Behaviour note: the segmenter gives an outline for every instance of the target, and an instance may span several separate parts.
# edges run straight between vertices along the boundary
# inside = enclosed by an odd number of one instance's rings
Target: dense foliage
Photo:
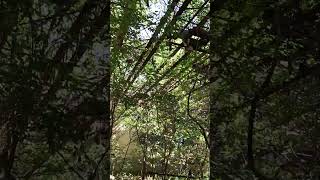
[[[316,179],[320,178],[320,79],[319,48],[320,36],[320,2],[311,0],[112,0],[3,0],[0,4],[0,118],[0,179],[125,179]],[[193,28],[208,33],[195,40],[184,35]]]

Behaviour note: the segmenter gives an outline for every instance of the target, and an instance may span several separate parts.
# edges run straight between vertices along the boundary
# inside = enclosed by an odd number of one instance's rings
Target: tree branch
[[[62,154],[58,151],[57,150],[57,154],[61,157],[64,162],[68,167],[68,169],[69,169],[77,175],[80,179],[85,180],[85,178],[71,165],[69,163]]]
[[[205,128],[199,123],[197,119],[192,116],[190,112],[190,101],[192,94],[192,92],[194,92],[193,90],[195,87],[197,81],[195,81],[192,88],[189,92],[188,94],[187,105],[187,113],[191,120],[196,123],[199,127],[201,131],[201,133],[203,136],[205,140],[206,145],[209,149],[209,142],[206,132]]]

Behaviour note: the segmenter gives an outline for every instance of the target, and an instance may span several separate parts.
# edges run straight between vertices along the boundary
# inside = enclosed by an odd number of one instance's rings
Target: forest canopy
[[[0,180],[28,179],[33,180],[65,180],[156,179],[170,179],[251,180],[298,179],[315,180],[320,178],[320,1],[315,0],[78,0],[0,0]]]

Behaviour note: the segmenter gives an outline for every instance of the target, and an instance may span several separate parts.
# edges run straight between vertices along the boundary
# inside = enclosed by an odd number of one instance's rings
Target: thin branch
[[[64,63],[62,68],[61,68],[57,78],[56,77],[55,81],[47,93],[44,99],[41,104],[44,103],[48,103],[50,99],[50,98],[54,97],[55,92],[60,88],[62,84],[61,82],[73,69],[79,59],[81,58],[88,48],[88,43],[92,44],[93,40],[98,34],[107,22],[110,17],[110,1],[107,2],[109,2],[102,11],[100,15],[96,17],[90,28],[89,32],[86,33],[83,39],[81,39],[79,44],[80,44],[72,56],[69,63]],[[57,51],[57,53],[54,59],[58,61],[60,59],[56,59],[60,56]],[[72,32],[72,29],[70,29],[70,32]]]
[[[150,85],[146,92],[148,92],[154,88],[159,82],[171,72],[182,62],[187,58],[190,53],[191,52],[187,52],[176,62],[167,70],[158,78],[157,79],[151,86]]]
[[[181,30],[180,32],[181,32],[187,28],[188,26],[200,12],[204,9],[206,5],[209,1],[210,0],[206,0],[202,5],[199,9],[198,7],[198,10],[190,19]]]
[[[127,79],[127,80],[129,83],[133,80],[130,79],[135,76],[136,73],[140,73],[135,71],[137,70],[137,69],[142,62],[143,58],[148,51],[151,46],[157,39],[156,37],[157,37],[161,30],[164,26],[171,13],[172,13],[177,4],[180,0],[173,0],[171,4],[169,6],[168,4],[168,9],[163,17],[161,18],[159,23],[156,29],[151,38],[148,42],[146,46],[144,51],[142,52],[137,61],[137,62],[131,72]]]
[[[89,20],[89,16],[93,9],[97,6],[98,2],[98,0],[88,0],[83,7],[80,13],[75,21],[65,36],[66,38],[66,42],[61,45],[57,51],[53,59],[55,63],[56,62],[62,62],[63,58],[64,57],[73,41],[71,40],[77,40],[79,35],[81,31],[87,24]]]
[[[175,177],[180,178],[195,179],[199,179],[199,177],[194,177],[187,175],[179,175],[173,174],[161,173],[153,172],[149,172],[146,174],[153,175],[164,176]]]
[[[39,23],[46,22],[50,20],[62,17],[68,15],[73,15],[80,12],[79,10],[74,10],[72,11],[60,12],[56,14],[49,16],[37,19],[32,20],[28,22],[22,22],[17,25],[24,25],[32,23]]]
[[[253,137],[254,121],[256,113],[258,99],[256,98],[254,98],[251,103],[251,107],[248,120],[248,124],[247,141],[247,156],[248,162],[247,167],[253,172],[255,172],[254,158],[253,155]]]
[[[110,152],[110,148],[106,148],[105,152],[101,155],[101,157],[98,162],[93,172],[88,178],[88,180],[94,180],[95,177],[97,173],[97,171],[101,164],[104,159],[109,152],[110,154],[109,150]]]
[[[193,91],[194,93],[193,89],[194,89],[197,82],[196,80],[193,85],[191,90],[190,90],[188,94],[187,105],[187,113],[191,120],[198,125],[205,140],[206,146],[209,147],[209,142],[206,132],[205,128],[200,124],[202,123],[199,123],[197,119],[192,116],[190,112],[190,101],[192,94]]]
[[[131,75],[132,78],[128,78],[128,84],[124,92],[125,93],[127,92],[129,88],[136,79],[141,71],[150,60],[153,55],[155,54],[159,47],[162,41],[166,38],[168,33],[177,21],[179,17],[180,17],[192,0],[185,0],[184,2],[178,11],[174,16],[167,26],[165,27],[164,32],[160,38],[159,37],[155,44],[151,50],[148,55],[142,63],[138,70]]]
[[[61,157],[64,162],[68,167],[68,169],[69,169],[77,175],[80,179],[85,180],[85,178],[71,165],[69,163],[65,158],[63,155],[64,154],[62,154],[58,151],[57,150],[57,154]]]
[[[276,65],[276,61],[274,60],[270,69],[268,73],[266,78],[263,83],[259,89],[255,94],[256,94],[252,101],[251,102],[251,108],[249,113],[248,122],[247,142],[247,154],[248,162],[247,166],[251,171],[255,173],[255,175],[261,178],[263,175],[258,172],[255,167],[254,157],[253,152],[253,136],[254,126],[257,108],[258,104],[260,100],[258,94],[260,92],[270,84]],[[263,178],[266,179],[266,177]]]

